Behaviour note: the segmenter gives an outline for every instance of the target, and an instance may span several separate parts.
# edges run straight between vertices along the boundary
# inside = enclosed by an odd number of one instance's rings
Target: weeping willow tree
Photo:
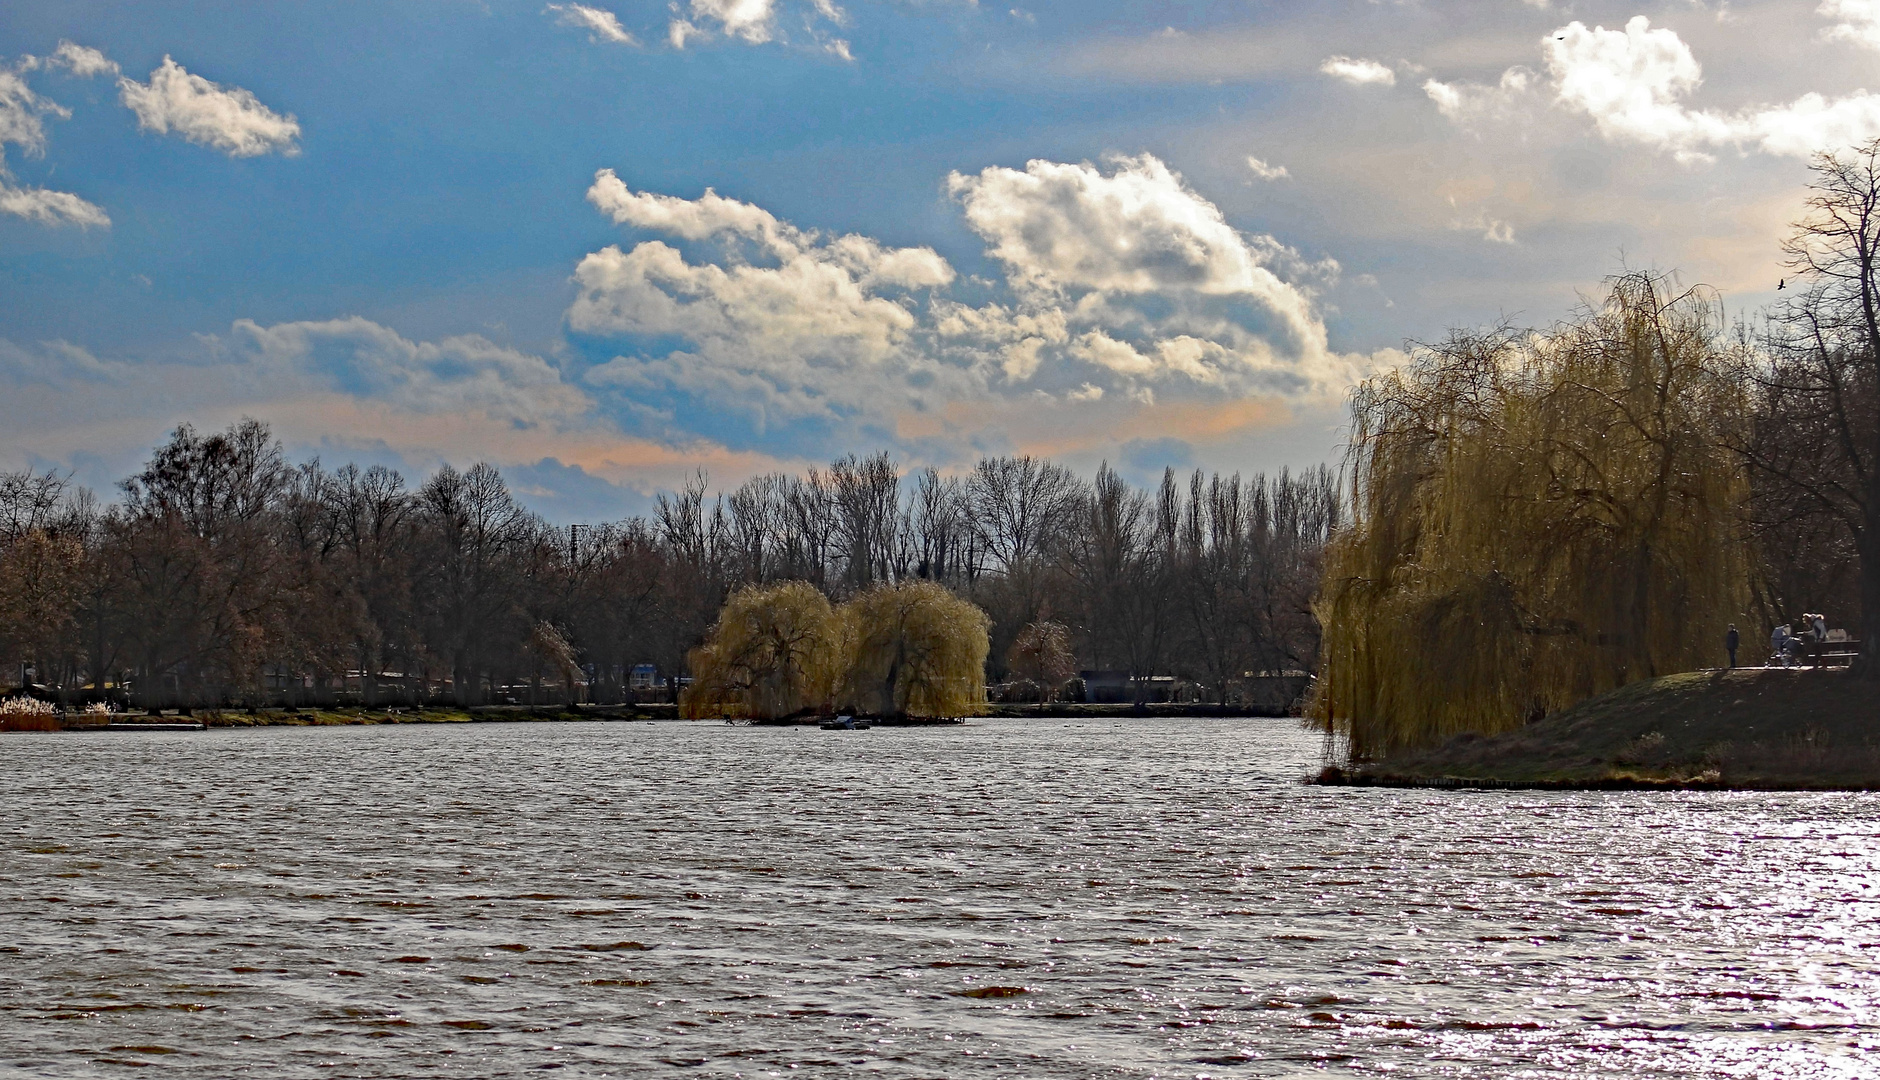
[[[849,663],[838,695],[845,705],[857,711],[887,717],[963,717],[984,703],[984,667],[989,648],[990,621],[982,610],[932,581],[914,581],[875,587],[856,596],[840,609],[848,640]]]
[[[1316,611],[1326,632],[1312,715],[1358,759],[1379,758],[1469,732],[1500,732],[1629,681],[1697,667],[1714,656],[1728,623],[1739,619],[1748,599],[1749,557],[1739,520],[1748,489],[1742,471],[1724,448],[1746,405],[1720,341],[1718,304],[1702,292],[1673,293],[1664,278],[1632,273],[1613,281],[1605,304],[1546,334],[1458,333],[1439,346],[1420,349],[1407,367],[1364,382],[1352,397],[1353,524],[1330,544]]]
[[[705,642],[687,656],[693,681],[681,697],[681,711],[688,719],[739,716],[769,721],[828,706],[845,654],[842,623],[826,597],[810,583],[793,581],[775,584],[748,586],[731,595]]]

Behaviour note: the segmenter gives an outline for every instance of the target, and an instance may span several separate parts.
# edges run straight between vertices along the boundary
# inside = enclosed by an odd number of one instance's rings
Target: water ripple
[[[1305,787],[1319,743],[1285,721],[1045,721],[850,733],[663,724],[287,729],[117,735],[10,735],[0,742],[0,913],[0,1065],[45,1075],[110,1074],[146,1066],[180,1077],[510,1075],[557,1068],[571,1075],[1201,1077],[1297,1075],[1803,1077],[1862,1076],[1880,999],[1880,798],[1867,794],[1451,792]]]

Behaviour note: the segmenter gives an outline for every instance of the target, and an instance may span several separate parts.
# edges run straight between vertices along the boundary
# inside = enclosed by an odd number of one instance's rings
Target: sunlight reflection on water
[[[176,1076],[509,1074],[560,1067],[577,1075],[1173,1077],[1281,1075],[1811,1077],[1862,1075],[1876,1036],[1880,797],[1865,794],[1436,792],[1308,788],[1320,741],[1287,721],[1044,721],[839,733],[675,724],[501,725],[8,736],[0,740],[0,912],[0,1065],[56,1075],[126,1073],[136,1063]]]

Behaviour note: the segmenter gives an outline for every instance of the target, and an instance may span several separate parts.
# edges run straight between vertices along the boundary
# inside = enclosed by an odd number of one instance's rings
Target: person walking
[[[1729,658],[1729,667],[1733,669],[1737,666],[1737,653],[1740,642],[1740,634],[1735,624],[1730,624],[1726,636],[1725,643]]]

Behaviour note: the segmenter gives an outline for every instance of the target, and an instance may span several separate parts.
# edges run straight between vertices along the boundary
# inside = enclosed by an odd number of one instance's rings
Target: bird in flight
[[[1785,279],[1779,279],[1777,291],[1782,291],[1786,287],[1785,283]]]

